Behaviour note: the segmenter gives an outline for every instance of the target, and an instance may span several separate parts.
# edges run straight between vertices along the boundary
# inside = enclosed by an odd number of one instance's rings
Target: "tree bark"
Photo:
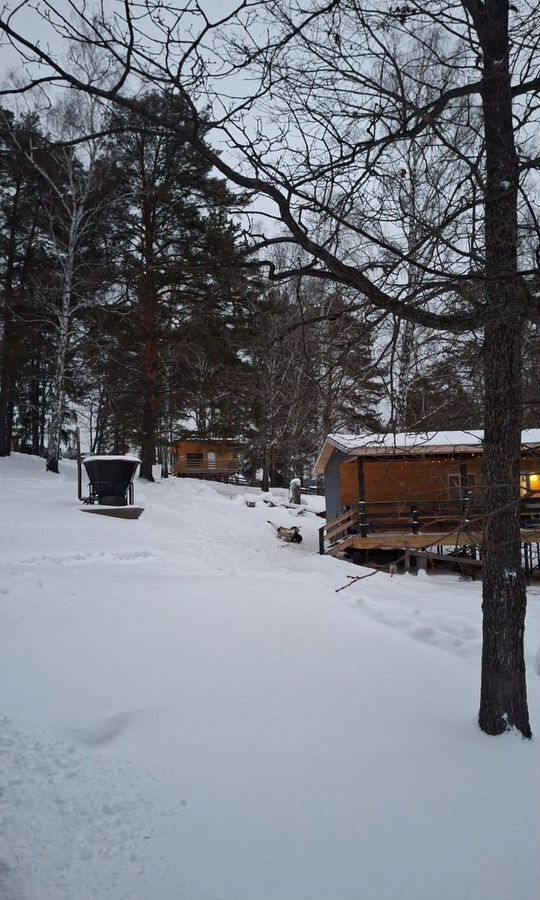
[[[142,388],[143,396],[140,477],[153,481],[152,467],[156,462],[158,415],[158,393],[159,359],[158,339],[159,327],[159,299],[156,278],[155,246],[156,242],[155,225],[155,202],[152,190],[143,172],[143,181],[145,185],[145,193],[142,199],[142,223],[143,227],[142,258],[144,268],[140,279],[139,298],[140,320],[142,331],[143,356],[142,361]]]
[[[62,300],[62,310],[60,315],[59,336],[55,365],[55,373],[52,388],[52,414],[51,418],[46,466],[46,470],[58,474],[61,439],[61,433],[65,408],[65,374],[69,341],[69,317],[70,291],[69,296]]]
[[[18,333],[17,319],[15,307],[15,291],[14,287],[16,248],[16,235],[18,220],[20,189],[20,183],[17,183],[12,203],[10,228],[6,251],[3,300],[3,335],[0,358],[0,457],[10,455],[11,451],[13,427],[13,417],[17,368],[17,355]]]
[[[268,445],[266,441],[263,447],[262,468],[262,473],[261,492],[269,492],[270,485],[269,470],[269,454]]]
[[[521,563],[519,500],[519,481],[522,414],[521,397],[523,324],[513,310],[521,287],[518,281],[517,226],[518,164],[513,131],[509,62],[508,5],[504,0],[488,0],[477,14],[476,23],[484,54],[484,85],[482,93],[486,157],[485,225],[487,301],[498,315],[497,320],[486,326],[484,344],[485,388],[485,429],[484,476],[486,491],[486,512],[483,593],[483,647],[479,722],[481,729],[489,734],[498,734],[515,726],[526,738],[531,736],[528,713],[524,655],[524,627],[526,604],[526,585]]]
[[[65,409],[65,390],[66,368],[71,332],[71,327],[73,296],[73,284],[75,268],[76,249],[81,221],[82,209],[74,205],[69,230],[69,235],[66,256],[63,266],[61,293],[61,303],[58,315],[58,342],[55,361],[55,372],[52,387],[52,396],[51,400],[52,412],[49,433],[49,441],[46,465],[46,470],[58,474],[61,442],[61,435]]]
[[[40,403],[41,397],[40,388],[41,352],[36,352],[32,360],[32,371],[30,391],[30,412],[31,440],[32,454],[36,456],[40,454]]]
[[[141,467],[140,476],[153,482],[152,468],[156,459],[156,436],[158,419],[157,400],[158,373],[157,312],[157,299],[153,279],[146,273],[143,277],[143,283],[140,297],[143,334],[143,400],[142,423],[141,456]]]

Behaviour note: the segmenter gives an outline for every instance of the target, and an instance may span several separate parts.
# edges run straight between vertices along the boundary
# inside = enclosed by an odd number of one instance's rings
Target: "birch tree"
[[[88,290],[89,275],[88,268],[93,247],[97,224],[102,214],[105,201],[98,197],[98,141],[91,141],[86,144],[85,161],[81,160],[73,146],[55,148],[49,157],[49,165],[31,147],[27,153],[28,162],[34,167],[48,190],[48,200],[44,209],[45,227],[48,233],[49,252],[53,260],[54,273],[52,282],[43,286],[43,317],[54,332],[54,356],[49,398],[50,410],[46,470],[58,473],[62,431],[66,409],[66,385],[70,352],[82,309],[95,300]],[[95,131],[95,101],[82,95],[55,109],[56,124],[63,141],[69,141],[85,127],[90,132]]]

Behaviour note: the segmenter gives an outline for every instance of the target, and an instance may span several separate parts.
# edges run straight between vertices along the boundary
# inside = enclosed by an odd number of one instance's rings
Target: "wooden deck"
[[[429,547],[451,547],[467,545],[482,545],[482,532],[463,532],[450,534],[446,532],[428,532],[415,534],[410,531],[397,531],[395,532],[374,533],[363,537],[359,535],[349,535],[326,549],[327,555],[336,555],[345,550],[394,550],[421,549]],[[540,544],[540,528],[532,530],[526,529],[521,531],[521,544]]]
[[[483,541],[482,527],[484,518],[483,511],[478,503],[474,504],[472,492],[464,498],[447,501],[429,501],[409,504],[401,502],[370,503],[360,502],[319,529],[319,550],[321,554],[339,555],[346,550],[360,550],[365,552],[380,550],[407,550],[464,546],[481,546]],[[521,543],[525,549],[540,544],[540,497],[526,497],[520,501],[521,531]]]

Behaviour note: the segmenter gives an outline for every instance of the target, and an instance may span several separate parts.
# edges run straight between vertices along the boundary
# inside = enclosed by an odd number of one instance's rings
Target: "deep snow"
[[[74,465],[64,462],[60,476],[45,474],[43,460],[16,456],[0,461],[0,709],[1,796],[0,898],[13,900],[330,900],[534,900],[538,889],[538,740],[522,741],[515,733],[489,739],[476,729],[480,641],[480,586],[450,575],[431,578],[378,574],[338,594],[334,593],[357,568],[316,553],[319,519],[309,513],[294,520],[287,510],[245,506],[246,489],[182,480],[136,485],[136,501],[147,509],[137,522],[80,514],[76,498]],[[533,730],[539,735],[539,681],[533,658],[540,641],[540,587],[532,586],[527,627],[527,657]],[[304,544],[292,546],[279,543],[266,519],[285,525],[302,524]]]

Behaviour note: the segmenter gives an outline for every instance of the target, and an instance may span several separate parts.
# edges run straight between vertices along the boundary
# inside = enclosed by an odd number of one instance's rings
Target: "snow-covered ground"
[[[177,480],[136,487],[136,500],[146,507],[139,521],[124,521],[80,513],[76,499],[74,465],[64,462],[61,476],[45,475],[42,460],[18,456],[0,461],[0,897],[4,900],[407,900],[534,900],[539,887],[538,836],[538,739],[527,743],[514,734],[489,739],[476,728],[480,641],[480,586],[451,576],[427,577],[375,575],[336,595],[335,590],[360,569],[316,553],[319,519],[309,512],[294,520],[287,510],[245,506],[246,489]],[[527,640],[530,703],[535,734],[540,735],[540,682],[533,657],[540,641],[540,586],[530,589]],[[304,543],[295,547],[278,542],[266,520],[303,526]]]

